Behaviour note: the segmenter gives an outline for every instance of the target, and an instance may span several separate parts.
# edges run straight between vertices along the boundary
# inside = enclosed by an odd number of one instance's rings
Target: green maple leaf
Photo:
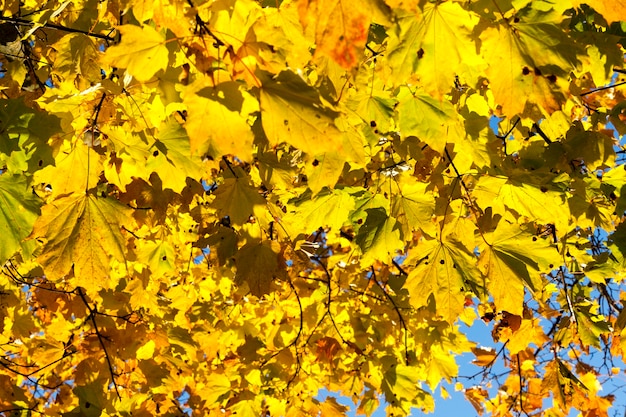
[[[576,319],[578,334],[583,344],[587,346],[593,346],[601,350],[601,337],[611,332],[611,327],[604,317],[594,312],[595,309],[591,302],[582,302],[576,304],[574,307],[574,311]]]
[[[415,93],[411,93],[408,88],[401,88],[398,98],[399,102],[397,109],[398,113],[398,126],[403,136],[416,136],[435,150],[442,153],[447,141],[454,141],[454,137],[461,137],[462,130],[460,125],[458,116],[453,105],[445,100],[438,100],[421,90]]]
[[[21,248],[24,255],[28,256],[30,245],[23,241],[31,232],[34,224],[40,213],[40,209],[41,201],[32,191],[26,178],[22,176],[12,176],[8,174],[4,174],[0,176],[0,230],[2,231],[3,243],[0,247],[0,263],[3,264]]]
[[[0,160],[10,173],[35,172],[42,167],[53,163],[53,157],[52,152],[46,141],[60,130],[60,123],[58,118],[43,112],[34,111],[25,104],[21,97],[20,99],[0,100]]]
[[[402,236],[399,224],[396,219],[387,215],[386,211],[382,208],[373,208],[365,210],[366,216],[365,222],[360,227],[357,233],[355,241],[360,248],[362,253],[361,260],[361,265],[371,265],[375,260],[379,260],[389,264],[394,256],[404,248],[404,242],[401,237]]]
[[[169,188],[176,192],[180,193],[186,185],[186,178],[199,179],[201,176],[201,161],[199,157],[195,155],[191,155],[189,138],[185,130],[180,124],[173,120],[169,120],[161,127],[158,139],[153,146],[152,151],[146,162],[146,168],[158,174],[162,182],[164,189]]]

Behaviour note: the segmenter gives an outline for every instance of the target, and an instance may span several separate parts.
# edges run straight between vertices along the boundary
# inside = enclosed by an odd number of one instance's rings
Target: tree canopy
[[[449,395],[441,381],[450,381],[482,415],[567,416],[573,408],[588,416],[607,417],[616,394],[600,390],[610,378],[624,378],[623,360],[626,343],[626,224],[626,150],[618,138],[626,133],[624,0],[419,0],[0,0],[0,166],[0,314],[0,414],[62,416],[340,416],[348,411],[335,397],[352,398],[358,413],[369,415],[382,403],[390,415],[408,415],[413,410],[434,411],[436,401]],[[481,346],[467,337],[468,327],[482,320],[492,326],[493,346]],[[458,355],[471,354],[481,371],[472,376],[459,375]],[[317,393],[322,387],[334,394],[322,401]]]

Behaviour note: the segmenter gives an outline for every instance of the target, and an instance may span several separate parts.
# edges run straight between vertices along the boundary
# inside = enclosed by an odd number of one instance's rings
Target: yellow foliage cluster
[[[409,415],[412,409],[435,410],[435,396],[448,397],[441,381],[453,382],[479,414],[568,416],[572,406],[586,416],[607,416],[615,397],[600,390],[607,379],[622,376],[626,319],[622,281],[626,270],[626,177],[622,135],[626,134],[625,66],[626,10],[623,0],[478,0],[474,1],[332,0],[0,0],[0,263],[0,414],[63,416],[226,416],[341,416],[349,411],[334,398],[319,399],[322,388],[352,399],[358,412],[369,416],[383,403],[388,415]],[[478,346],[467,334],[479,318],[491,327],[494,347]],[[473,354],[478,373],[459,376],[458,355]],[[591,360],[596,351],[605,351],[604,361]]]

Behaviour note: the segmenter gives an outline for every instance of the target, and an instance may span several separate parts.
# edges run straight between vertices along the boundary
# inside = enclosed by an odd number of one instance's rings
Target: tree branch
[[[86,35],[91,37],[108,41],[114,41],[113,37],[106,35],[99,34],[78,29],[71,28],[64,26],[46,22],[47,23],[42,24],[42,28],[46,28],[53,29],[70,33],[78,33]],[[25,19],[12,17],[4,17],[0,16],[0,21],[10,22],[15,24],[31,26],[36,23]]]
[[[378,281],[373,267],[371,267],[372,277],[375,283],[380,289],[392,305],[395,311],[399,318],[399,320],[403,328],[404,332],[404,341],[405,365],[409,365],[408,344],[408,330],[403,316],[399,310],[397,305],[393,299],[382,286]]]
[[[99,329],[96,320],[96,315],[98,314],[97,307],[91,307],[88,302],[82,288],[78,287],[77,292],[89,312],[88,318],[92,323],[94,327],[95,332],[99,342],[103,350],[107,364],[111,377],[112,382],[118,399],[122,399],[119,390],[118,385],[115,379],[116,374],[115,374],[109,353],[108,352],[104,343],[104,338]]]

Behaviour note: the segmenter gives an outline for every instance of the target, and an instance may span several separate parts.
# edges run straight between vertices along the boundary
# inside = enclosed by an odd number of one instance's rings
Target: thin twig
[[[562,265],[557,273],[557,274],[560,278],[563,285],[563,287],[569,312],[570,312],[573,323],[576,324],[577,320],[572,302],[571,301],[567,283],[565,280],[564,271],[563,273],[563,269]]]
[[[108,41],[114,41],[113,37],[73,28],[46,22],[40,26],[43,28],[48,28],[67,32],[74,33],[80,33],[92,37]],[[10,22],[11,23],[31,26],[36,23],[25,19],[10,17],[0,17],[0,21]]]
[[[523,397],[522,399],[523,391],[523,378],[521,372],[519,353],[517,355],[516,353],[517,364],[517,368],[519,380],[520,389],[519,396],[520,411],[524,413],[528,417],[528,413],[524,410],[523,403]]]
[[[95,332],[99,342],[103,350],[105,357],[109,370],[114,388],[119,400],[121,397],[117,383],[115,379],[116,374],[115,374],[109,353],[108,352],[104,343],[104,338],[99,329],[96,320],[96,316],[98,313],[96,306],[92,307],[88,302],[82,288],[78,287],[77,292],[89,312],[88,320],[90,319],[94,327]]]
[[[331,298],[332,293],[331,286],[331,276],[325,264],[321,260],[318,256],[314,256],[310,258],[317,262],[323,269],[326,275],[327,279],[326,284],[328,288],[328,296],[326,305],[328,314],[335,329],[341,340],[343,344],[347,344],[346,340],[345,340],[340,332],[330,309],[332,299]]]
[[[580,94],[581,97],[601,91],[613,88],[626,84],[626,81],[623,81],[616,84],[611,85],[597,88],[591,90]]]
[[[303,310],[300,298],[292,281],[290,277],[288,277],[288,282],[295,296],[298,303],[300,316],[298,333],[294,339],[286,348],[294,347],[296,356],[296,370],[293,375],[287,383],[287,388],[294,381],[298,374],[301,368],[300,359],[300,355],[298,351],[298,342],[303,331],[304,322],[303,321]]]
[[[402,275],[407,276],[409,276],[408,275],[402,267],[401,267],[399,263],[394,260],[392,260],[392,264],[397,268]]]
[[[395,302],[392,298],[377,280],[375,272],[373,267],[371,267],[372,277],[375,283],[380,289],[392,305],[395,311],[398,316],[404,331],[404,341],[405,365],[409,365],[408,342],[408,330],[403,316],[399,310]]]

